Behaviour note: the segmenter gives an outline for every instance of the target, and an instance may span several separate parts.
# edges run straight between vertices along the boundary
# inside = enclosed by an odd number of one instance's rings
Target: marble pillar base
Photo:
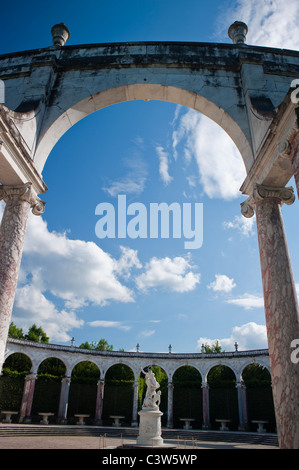
[[[137,446],[147,446],[152,447],[159,446],[163,446],[163,440],[161,436],[161,416],[164,414],[158,410],[142,410],[138,413],[140,417],[139,430],[139,434],[137,438]]]

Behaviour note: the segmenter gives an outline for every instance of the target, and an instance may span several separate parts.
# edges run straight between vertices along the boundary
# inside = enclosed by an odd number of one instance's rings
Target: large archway
[[[1,120],[6,132],[4,150],[1,154],[2,181],[1,198],[7,200],[1,228],[2,277],[10,283],[3,282],[1,294],[3,313],[0,344],[2,365],[9,322],[17,281],[29,210],[33,208],[35,215],[44,211],[44,204],[36,197],[46,189],[40,173],[47,155],[59,137],[78,120],[103,106],[102,98],[107,98],[108,103],[146,97],[143,86],[146,82],[148,96],[186,105],[204,112],[228,131],[242,153],[248,174],[242,186],[242,192],[250,197],[242,206],[242,214],[249,218],[256,211],[268,332],[272,380],[279,434],[283,447],[292,447],[298,438],[296,414],[298,410],[293,404],[298,402],[298,371],[289,358],[289,347],[298,332],[298,306],[280,210],[281,203],[292,204],[294,197],[292,189],[284,187],[292,175],[297,173],[297,159],[284,157],[297,155],[297,118],[290,96],[291,65],[298,66],[298,54],[294,53],[232,45],[182,44],[178,55],[177,44],[162,43],[152,44],[78,46],[57,50],[57,54],[45,54],[45,50],[34,51],[34,64],[28,63],[28,54],[18,53],[7,66],[5,61],[7,85],[12,84],[7,99],[7,106],[2,106]],[[230,27],[230,33],[237,28],[248,29],[238,22]],[[121,95],[111,100],[108,90],[118,91]],[[282,401],[281,389],[286,390],[288,397]],[[20,64],[19,73],[15,71],[14,59]],[[32,93],[38,76],[38,93]],[[25,68],[30,76],[29,82],[22,72]],[[12,213],[17,213],[11,226]],[[267,88],[270,82],[278,85]],[[182,98],[177,90],[184,90]],[[267,238],[266,233],[276,234]],[[59,132],[55,126],[59,121]]]

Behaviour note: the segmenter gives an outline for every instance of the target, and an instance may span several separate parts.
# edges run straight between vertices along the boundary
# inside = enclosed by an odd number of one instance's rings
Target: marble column
[[[299,132],[296,132],[289,141],[287,140],[280,143],[280,151],[283,156],[291,159],[294,176],[297,192],[298,198],[299,196]]]
[[[138,415],[138,388],[139,384],[138,380],[135,380],[133,386],[133,399],[132,418],[131,427],[138,427],[138,419],[137,421]]]
[[[105,381],[101,379],[100,379],[97,384],[97,393],[96,402],[95,417],[94,424],[98,425],[102,425],[102,417],[103,405],[104,391]]]
[[[202,429],[210,429],[210,416],[209,397],[209,387],[208,382],[203,382],[201,387],[202,389],[202,396],[203,416],[203,420]]]
[[[71,377],[63,377],[61,384],[60,397],[58,411],[58,420],[59,424],[67,424],[67,416],[68,402],[70,386],[71,381]]]
[[[33,373],[29,373],[25,378],[23,393],[20,411],[20,415],[19,422],[22,423],[30,423],[31,421],[31,412],[36,380],[37,375]]]
[[[0,200],[4,200],[6,204],[0,228],[0,374],[2,369],[6,344],[17,284],[28,219],[30,208],[35,215],[39,215],[44,212],[45,203],[34,194],[30,183],[16,186],[0,186]]]
[[[173,428],[173,394],[174,386],[172,382],[168,382],[168,400],[167,419],[167,425],[166,423],[167,428]]]
[[[248,430],[248,419],[247,406],[246,387],[243,381],[241,381],[236,383],[236,384],[238,399],[239,424],[238,429],[240,431],[244,431]]]
[[[280,449],[299,449],[299,366],[291,361],[291,341],[299,337],[298,303],[287,244],[280,206],[284,203],[292,204],[294,200],[293,188],[270,188],[256,184],[252,195],[242,205],[242,214],[247,217],[252,216],[255,209],[263,286],[265,312],[274,404]]]

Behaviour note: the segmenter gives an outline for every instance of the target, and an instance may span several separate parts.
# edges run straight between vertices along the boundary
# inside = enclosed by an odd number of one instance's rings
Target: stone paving
[[[136,444],[136,439],[111,438],[102,436],[96,437],[74,436],[18,436],[13,436],[9,437],[1,437],[0,442],[0,449],[100,449],[112,449],[127,444]],[[174,439],[176,440],[164,440],[164,444],[172,444],[178,449],[186,449],[190,450],[195,449],[199,450],[204,449],[279,449],[276,446],[264,445],[227,442],[207,442],[196,440],[189,440],[187,441]]]

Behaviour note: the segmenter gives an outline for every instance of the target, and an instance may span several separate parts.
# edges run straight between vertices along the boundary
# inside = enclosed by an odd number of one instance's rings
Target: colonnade
[[[37,374],[30,373],[25,378],[24,387],[20,411],[19,421],[22,423],[31,423],[31,413],[35,386],[37,378]],[[68,420],[67,414],[69,394],[71,382],[71,377],[63,377],[61,382],[60,395],[57,417],[58,424],[67,424]],[[238,401],[239,424],[238,429],[245,432],[248,428],[247,399],[246,394],[246,387],[243,381],[236,382]],[[104,399],[105,379],[99,379],[97,383],[97,388],[95,408],[95,412],[93,422],[96,425],[102,425],[102,416]],[[211,428],[209,398],[209,386],[208,382],[203,382],[201,386],[202,392],[202,415],[203,417],[202,428],[207,430]],[[174,385],[170,380],[168,383],[167,428],[173,428],[173,397]],[[131,427],[138,427],[138,380],[133,382],[133,392],[132,415]]]

